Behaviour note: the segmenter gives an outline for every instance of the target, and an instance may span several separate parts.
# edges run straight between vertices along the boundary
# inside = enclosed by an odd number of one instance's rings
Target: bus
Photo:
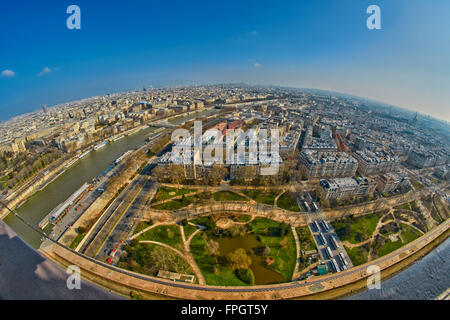
[[[318,224],[317,221],[314,221],[313,223],[315,227],[316,231],[316,232],[320,232],[320,229]]]
[[[336,272],[341,272],[341,271],[335,259],[333,258],[332,257],[331,261],[333,265],[334,269],[335,267]]]
[[[323,234],[321,233],[319,233],[319,236],[320,240],[324,246],[326,243],[325,238]]]
[[[329,231],[330,230],[328,225],[326,221],[324,220],[322,220],[322,223],[326,231]]]
[[[332,256],[332,252],[330,248],[330,247],[327,246],[326,248],[327,254],[328,254],[330,259],[331,259],[333,255]]]
[[[330,236],[330,237],[332,240],[333,244],[336,249],[339,249],[340,247],[338,242],[334,236]]]
[[[341,252],[340,251],[339,256],[344,266],[347,266],[348,264],[348,263],[343,253]]]

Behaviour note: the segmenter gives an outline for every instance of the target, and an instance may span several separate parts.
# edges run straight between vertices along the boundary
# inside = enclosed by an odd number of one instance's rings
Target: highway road
[[[117,250],[115,255],[110,262],[115,264],[119,260],[121,247],[131,232],[140,220],[142,215],[142,209],[144,205],[150,201],[156,192],[157,186],[155,182],[149,177],[148,177],[130,205],[122,212],[118,212],[119,217],[116,225],[112,229],[106,240],[100,248],[95,256],[95,258],[101,261],[107,261],[112,250]]]

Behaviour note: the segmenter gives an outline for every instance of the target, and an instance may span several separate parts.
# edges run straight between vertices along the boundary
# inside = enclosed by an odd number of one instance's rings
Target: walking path
[[[301,253],[300,250],[301,250],[300,246],[300,242],[295,227],[291,226],[291,230],[293,234],[296,246],[296,262],[292,279],[293,280],[298,278],[300,274],[299,267],[299,262],[301,257]]]

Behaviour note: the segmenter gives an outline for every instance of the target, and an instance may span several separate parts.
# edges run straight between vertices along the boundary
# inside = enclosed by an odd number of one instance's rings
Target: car
[[[111,264],[112,260],[112,258],[108,258],[107,261],[107,263]]]
[[[112,257],[114,257],[117,251],[116,249],[113,249],[110,253],[109,255]]]

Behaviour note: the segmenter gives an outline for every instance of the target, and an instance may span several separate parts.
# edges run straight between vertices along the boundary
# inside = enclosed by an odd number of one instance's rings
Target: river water
[[[104,147],[96,151],[92,151],[77,162],[51,183],[43,190],[36,193],[18,208],[16,212],[27,221],[36,226],[44,217],[60,203],[64,201],[84,183],[90,181],[101,173],[116,159],[128,150],[141,146],[154,129],[148,128],[114,142],[109,143]],[[450,239],[447,240],[425,257],[394,277],[383,282],[380,290],[368,290],[356,294],[346,299],[433,299],[450,287]],[[41,242],[39,234],[31,230],[10,213],[4,220],[18,235],[34,248],[38,248]],[[270,282],[280,282],[284,280],[281,275],[265,267],[257,260],[259,256],[255,256],[252,268],[258,285]],[[252,246],[259,245],[250,239],[239,243],[221,243],[221,250],[225,251],[247,244],[249,252]],[[177,118],[172,122],[178,124],[186,120],[214,113],[213,109],[196,114]]]
[[[449,238],[421,260],[417,261],[411,266],[405,270],[391,278],[381,283],[381,289],[377,290],[376,289],[364,291],[346,298],[352,300],[358,300],[362,299],[367,300],[423,300],[434,299],[450,287],[450,238]]]
[[[119,140],[107,143],[104,147],[90,152],[84,157],[79,160],[56,179],[42,190],[37,192],[19,207],[15,211],[28,222],[37,227],[40,221],[59,204],[65,200],[86,182],[90,182],[95,177],[99,175],[112,164],[113,161],[127,151],[141,146],[145,143],[145,139],[156,129],[152,128],[148,128],[127,136]],[[34,248],[38,248],[41,243],[40,235],[25,225],[13,215],[9,214],[4,220],[20,237]],[[201,116],[208,116],[218,111],[212,109],[199,112],[184,116],[176,117],[170,121],[174,124],[179,124],[189,119]],[[47,227],[44,231],[48,234],[51,230],[51,227]]]

